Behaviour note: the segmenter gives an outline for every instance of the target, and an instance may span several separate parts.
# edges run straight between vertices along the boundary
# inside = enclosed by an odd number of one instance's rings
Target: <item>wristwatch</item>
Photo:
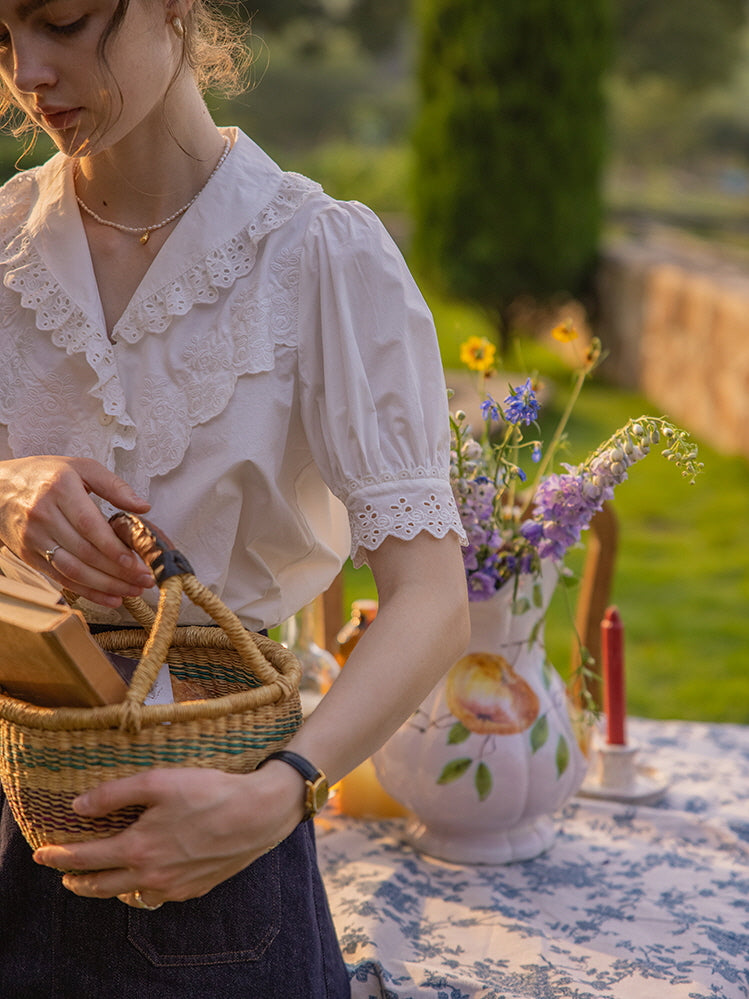
[[[289,750],[280,750],[269,755],[259,764],[258,768],[271,760],[276,759],[286,763],[292,767],[304,778],[306,787],[305,802],[305,810],[302,821],[310,820],[320,811],[328,799],[329,789],[327,778],[325,774],[302,756]]]

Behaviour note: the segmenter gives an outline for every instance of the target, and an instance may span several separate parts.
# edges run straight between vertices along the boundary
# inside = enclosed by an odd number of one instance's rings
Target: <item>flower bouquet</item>
[[[614,494],[614,488],[628,477],[628,469],[658,444],[664,444],[661,455],[681,468],[681,474],[693,483],[703,464],[697,461],[697,447],[688,434],[663,417],[643,416],[630,420],[576,466],[562,463],[563,472],[552,472],[552,465],[564,437],[567,424],[584,382],[601,360],[601,343],[594,337],[579,363],[571,396],[547,447],[541,439],[537,420],[540,404],[533,377],[511,389],[502,404],[486,393],[480,407],[485,426],[477,438],[461,410],[452,415],[451,483],[468,541],[463,553],[470,601],[487,600],[512,579],[516,583],[523,574],[539,574],[542,558],[561,564],[568,550],[577,543],[594,515]],[[461,359],[479,375],[479,391],[494,367],[495,348],[486,338],[472,337],[461,346]],[[579,338],[575,327],[568,321],[552,330],[553,338],[569,343]],[[521,452],[529,450],[532,462],[538,466],[531,483],[520,463]]]

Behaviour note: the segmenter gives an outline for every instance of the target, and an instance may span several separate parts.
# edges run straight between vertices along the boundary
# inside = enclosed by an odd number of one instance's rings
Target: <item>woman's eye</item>
[[[48,28],[53,34],[60,35],[72,35],[83,29],[88,19],[88,15],[84,15],[71,23],[59,24],[49,24]]]

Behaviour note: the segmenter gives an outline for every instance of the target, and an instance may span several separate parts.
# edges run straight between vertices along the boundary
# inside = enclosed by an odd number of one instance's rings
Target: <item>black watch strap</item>
[[[279,750],[269,755],[259,764],[258,768],[271,760],[279,760],[293,767],[304,778],[306,787],[304,821],[314,817],[321,809],[328,799],[329,793],[328,781],[325,774],[304,757],[290,750]]]

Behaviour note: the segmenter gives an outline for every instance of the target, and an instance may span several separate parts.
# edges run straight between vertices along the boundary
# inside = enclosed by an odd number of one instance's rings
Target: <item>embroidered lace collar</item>
[[[196,302],[215,300],[217,287],[229,287],[253,266],[256,241],[286,221],[308,195],[320,187],[297,175],[284,173],[257,145],[239,130],[231,129],[234,145],[221,169],[207,185],[195,203],[179,221],[149,269],[113,331],[113,338],[136,342],[145,332],[158,333],[167,328],[172,316],[185,314]],[[33,171],[39,197],[22,230],[21,245],[13,245],[12,269],[32,261],[43,266],[62,292],[94,328],[105,326],[84,229],[74,197],[71,162],[59,153],[45,165]]]
[[[75,203],[70,162],[58,154],[49,163],[13,178],[0,193],[0,265],[6,290],[0,316],[0,353],[6,365],[0,376],[0,417],[7,425],[15,454],[40,453],[26,409],[30,393],[19,389],[32,377],[31,353],[47,381],[38,390],[46,398],[51,374],[72,355],[83,358],[94,377],[70,405],[70,427],[75,440],[63,440],[51,429],[55,453],[86,453],[113,468],[115,447],[132,456],[134,488],[144,488],[148,478],[177,467],[189,442],[191,428],[218,415],[230,399],[237,376],[273,368],[274,328],[285,310],[261,307],[255,298],[215,313],[209,330],[201,323],[200,348],[195,347],[189,327],[168,352],[149,352],[149,371],[136,372],[136,382],[151,376],[159,379],[162,404],[175,413],[188,409],[174,425],[180,437],[165,448],[162,431],[154,436],[145,428],[142,401],[130,383],[127,400],[116,346],[109,342],[79,210]],[[186,315],[196,304],[215,302],[224,288],[232,295],[234,283],[252,272],[260,240],[292,218],[306,199],[320,190],[319,185],[297,175],[282,172],[250,139],[236,132],[236,142],[223,167],[171,233],[114,330],[115,338],[135,345],[148,336],[161,336],[177,317]],[[44,349],[34,336],[34,328],[47,335],[51,354],[40,361]],[[19,321],[13,300],[34,316]],[[238,335],[236,308],[242,312],[242,335]],[[179,378],[170,368],[178,351]],[[151,437],[160,443],[149,451]]]

